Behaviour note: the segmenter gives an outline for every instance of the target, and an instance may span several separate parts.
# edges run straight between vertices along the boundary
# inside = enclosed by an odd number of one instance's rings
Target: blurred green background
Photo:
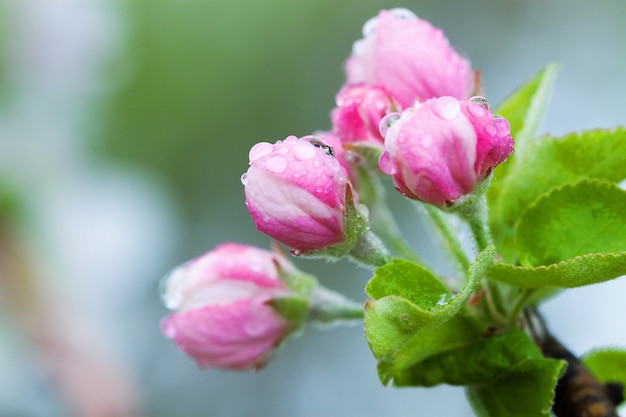
[[[0,11],[0,177],[18,189],[29,210],[25,236],[46,267],[46,283],[62,293],[68,309],[87,320],[126,367],[139,389],[146,416],[343,416],[472,415],[459,389],[445,387],[432,390],[398,390],[382,388],[377,380],[374,363],[360,328],[309,330],[286,346],[266,369],[256,374],[233,374],[200,370],[159,333],[158,322],[167,313],[160,303],[157,285],[170,268],[227,240],[267,247],[270,240],[256,231],[245,207],[240,177],[247,168],[247,152],[253,144],[330,128],[329,112],[343,80],[342,64],[366,21],[382,8],[405,7],[444,29],[452,44],[482,70],[486,97],[496,104],[550,60],[563,64],[543,130],[559,135],[571,131],[624,124],[626,105],[626,2],[619,0],[595,2],[464,0],[425,1],[237,0],[1,0]],[[53,382],[38,366],[9,313],[0,322],[0,416],[63,416],[69,413]],[[601,319],[602,307],[580,320],[575,328],[566,310],[591,297],[600,297],[615,311],[610,297],[624,289],[603,284],[603,291],[593,288],[568,292],[545,307],[557,334],[580,353],[601,343],[626,344],[624,326]],[[325,284],[361,300],[368,272],[342,262],[336,265],[299,261],[300,268],[316,273]],[[417,243],[422,232],[409,206],[394,196],[395,207],[410,239]],[[427,242],[421,250],[439,261]]]

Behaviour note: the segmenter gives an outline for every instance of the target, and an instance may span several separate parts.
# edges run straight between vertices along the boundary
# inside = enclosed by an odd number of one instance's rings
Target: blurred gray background
[[[383,387],[376,377],[375,364],[360,327],[311,329],[289,343],[261,373],[230,373],[200,370],[159,333],[159,321],[168,313],[159,300],[158,283],[170,268],[227,240],[267,247],[270,239],[257,232],[245,207],[240,177],[247,168],[247,152],[256,141],[275,141],[293,133],[299,136],[330,127],[328,115],[343,79],[342,66],[365,21],[382,8],[405,7],[444,29],[452,44],[482,70],[486,97],[495,105],[551,60],[563,64],[542,131],[558,134],[626,123],[626,2],[622,0],[432,1],[240,0],[0,0],[0,175],[20,189],[29,209],[28,242],[45,272],[46,285],[54,287],[71,313],[83,318],[124,366],[138,388],[145,416],[300,416],[473,416],[460,389],[448,387],[429,389],[396,389]],[[566,292],[549,301],[543,309],[554,332],[579,355],[596,346],[626,345],[625,305],[625,279]],[[62,417],[69,412],[50,377],[42,371],[9,315],[0,313],[0,416]],[[368,272],[343,262],[334,265],[297,260],[300,268],[317,274],[325,285],[363,301]],[[413,242],[419,241],[421,230],[409,205],[399,198],[393,198],[401,222]]]

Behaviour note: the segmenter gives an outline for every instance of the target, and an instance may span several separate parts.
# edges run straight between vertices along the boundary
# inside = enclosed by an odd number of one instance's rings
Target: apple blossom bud
[[[401,110],[387,91],[381,87],[359,84],[344,86],[336,96],[336,105],[331,114],[331,119],[334,131],[343,143],[364,143],[368,146],[381,147],[384,139],[380,133],[379,126],[381,120],[386,114]]]
[[[242,181],[245,187],[246,203],[258,230],[299,251],[317,250],[345,242],[347,237],[345,222],[347,206],[346,198],[347,186],[349,182],[347,172],[335,157],[333,149],[321,139],[312,136],[299,139],[294,136],[289,136],[285,140],[272,144],[264,142],[256,144],[250,151],[250,166]]]
[[[442,30],[419,18],[406,9],[381,10],[378,16],[369,20],[363,27],[364,38],[354,44],[352,54],[346,62],[347,84],[363,83],[382,86],[405,108],[412,106],[415,101],[423,101],[430,98],[444,96],[452,96],[459,99],[466,99],[474,93],[476,77],[468,60],[459,55],[450,45]]]
[[[283,339],[299,325],[282,316],[268,304],[276,299],[294,295],[281,280],[281,270],[296,270],[282,257],[272,252],[245,245],[226,243],[174,270],[165,282],[163,299],[167,307],[174,310],[162,323],[162,331],[168,337],[173,339],[179,348],[195,359],[200,368],[212,367],[235,370],[241,370],[262,367]]]
[[[510,134],[510,126],[507,120],[498,116],[493,116],[486,100],[479,96],[466,101],[460,101],[452,97],[440,97],[415,106],[404,111],[401,116],[391,115],[387,118],[396,119],[385,132],[385,149],[379,160],[379,167],[385,173],[393,176],[398,190],[407,197],[420,200],[438,206],[451,206],[462,197],[472,192],[478,182],[487,177],[493,168],[506,160],[513,151],[514,142]]]

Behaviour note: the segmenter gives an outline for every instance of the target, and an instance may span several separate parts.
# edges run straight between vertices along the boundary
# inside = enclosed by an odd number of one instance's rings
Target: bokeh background
[[[17,228],[33,261],[37,279],[47,296],[59,302],[68,320],[56,320],[60,330],[78,318],[86,329],[86,349],[118,366],[138,405],[137,416],[302,416],[472,416],[459,388],[399,389],[381,387],[361,327],[310,329],[290,342],[264,370],[255,374],[201,371],[159,333],[159,322],[167,313],[159,300],[158,282],[172,267],[227,240],[267,247],[270,239],[257,232],[245,208],[240,176],[247,168],[247,152],[253,144],[330,128],[328,114],[343,79],[342,66],[365,21],[382,8],[406,7],[444,29],[452,44],[482,70],[486,96],[495,105],[550,60],[563,64],[542,131],[558,134],[626,123],[626,2],[622,0],[433,1],[287,0],[0,0],[0,178],[18,193],[23,208]],[[22,331],[14,310],[0,306],[0,416],[58,417],[72,415],[71,406],[42,362],[36,342]],[[625,305],[626,279],[559,294],[542,309],[555,333],[579,355],[597,346],[626,345]],[[298,267],[317,274],[325,285],[363,301],[368,272],[343,262],[331,265],[298,259]],[[410,240],[428,239],[407,203],[394,197],[395,208]],[[105,390],[95,374],[81,386]],[[76,366],[69,355],[64,366]]]

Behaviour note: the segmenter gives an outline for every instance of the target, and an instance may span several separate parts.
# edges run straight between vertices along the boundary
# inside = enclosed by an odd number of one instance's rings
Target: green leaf
[[[425,358],[445,350],[465,345],[474,339],[479,333],[467,319],[460,318],[450,321],[460,310],[478,282],[493,263],[494,248],[491,246],[478,255],[476,262],[470,267],[466,284],[461,292],[452,299],[447,289],[430,271],[409,261],[397,260],[377,269],[375,276],[367,286],[367,293],[374,299],[367,302],[365,308],[365,333],[372,352],[379,361],[379,375],[382,382],[386,383],[399,371]]]
[[[516,286],[526,288],[542,288],[546,287],[573,288],[602,282],[617,278],[626,274],[626,252],[606,254],[590,254],[579,256],[548,266],[526,267],[503,263],[496,263],[490,270],[488,275],[490,279]]]
[[[518,417],[541,416],[550,417],[555,387],[558,380],[565,367],[563,362],[549,359],[542,360],[538,359],[528,363],[529,370],[512,372],[490,384],[480,385],[473,385],[466,388],[466,395],[471,404],[473,409],[479,417]]]
[[[618,182],[626,178],[626,128],[621,127],[611,130],[596,130],[572,134],[561,139],[548,136],[544,137],[528,146],[527,152],[518,159],[517,164],[509,173],[505,184],[501,189],[498,201],[492,202],[491,219],[492,226],[497,230],[500,246],[510,245],[515,224],[523,210],[540,196],[558,186],[588,178],[592,178]]]
[[[516,153],[510,156],[508,161],[500,165],[495,169],[495,173],[489,193],[489,200],[496,200],[506,174],[516,159],[522,154],[527,143],[535,137],[546,107],[559,65],[552,63],[546,66],[533,78],[527,82],[517,90],[493,112],[506,118],[511,126],[511,134],[515,141]]]
[[[594,180],[584,180],[576,183],[557,188],[539,198],[523,213],[517,225],[515,238],[520,262],[526,266],[550,265],[581,255],[599,253],[619,253],[626,250],[626,223],[623,218],[626,211],[626,192],[613,184]]]
[[[554,81],[559,68],[559,64],[551,63],[543,68],[536,76],[517,90],[496,109],[495,113],[505,117],[509,122],[511,126],[511,133],[516,142],[516,154],[522,155],[525,147],[536,135],[541,121],[544,115],[551,92]]]
[[[549,416],[556,383],[566,366],[566,361],[544,358],[540,350],[524,332],[515,329],[503,334],[477,340],[474,344],[433,356],[395,375],[394,386],[433,386],[439,384],[463,385],[468,386],[467,392],[474,409],[482,416],[504,417],[513,416]]]
[[[626,398],[626,350],[620,349],[606,349],[602,348],[591,352],[585,355],[582,359],[583,363],[599,381],[606,384],[610,382],[622,384],[624,397]]]
[[[394,259],[393,261],[377,269],[374,276],[367,285],[366,291],[369,296],[374,299],[379,299],[388,296],[399,296],[424,309],[428,309],[432,308],[441,300],[445,300],[449,295],[449,290],[429,269],[409,261],[400,259]]]
[[[20,198],[19,194],[16,189],[7,183],[0,177],[0,221],[3,217],[9,219],[14,220],[20,217],[24,209],[23,202]]]

